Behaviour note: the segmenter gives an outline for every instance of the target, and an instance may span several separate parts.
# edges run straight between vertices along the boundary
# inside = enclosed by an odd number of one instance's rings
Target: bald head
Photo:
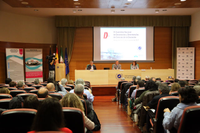
[[[55,87],[53,83],[48,83],[46,87],[48,90],[49,91],[55,91]]]
[[[48,91],[45,87],[41,87],[38,91],[37,96],[38,94],[38,98],[44,98],[48,97]]]

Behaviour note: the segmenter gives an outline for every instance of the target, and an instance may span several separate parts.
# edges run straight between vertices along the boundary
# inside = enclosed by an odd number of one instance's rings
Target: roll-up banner
[[[12,80],[17,82],[20,81],[24,81],[24,73],[23,58],[23,49],[21,48],[6,48],[6,56],[7,72],[7,78],[11,78]]]
[[[42,83],[43,81],[43,71],[42,56],[42,49],[25,49],[25,65],[26,77],[26,81],[29,82],[33,82],[37,77]]]

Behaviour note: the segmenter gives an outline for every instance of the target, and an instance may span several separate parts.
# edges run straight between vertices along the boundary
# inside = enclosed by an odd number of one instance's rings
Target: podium
[[[55,81],[60,81],[61,79],[66,77],[66,68],[65,70],[66,66],[65,68],[65,63],[56,63],[55,68]]]

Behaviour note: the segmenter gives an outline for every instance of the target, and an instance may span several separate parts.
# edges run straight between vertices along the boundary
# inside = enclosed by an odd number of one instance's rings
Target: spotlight
[[[159,13],[159,10],[155,10],[155,13]]]

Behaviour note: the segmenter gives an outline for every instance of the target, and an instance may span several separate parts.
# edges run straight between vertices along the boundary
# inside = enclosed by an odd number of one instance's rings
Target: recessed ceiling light
[[[78,11],[82,11],[82,9],[78,9]]]
[[[121,9],[121,11],[126,11],[123,9]]]
[[[123,8],[127,8],[127,6],[123,6]]]
[[[73,13],[76,13],[76,10],[73,10]]]
[[[80,5],[80,3],[79,2],[75,2],[74,5]]]
[[[179,0],[182,2],[187,1],[185,0]]]
[[[30,3],[22,1],[21,4],[28,5]]]
[[[131,1],[133,0],[126,0],[130,2]]]
[[[111,13],[115,13],[115,10],[111,10]]]
[[[75,1],[79,1],[77,0],[72,0]]]
[[[155,13],[159,13],[159,10],[155,10]]]
[[[177,6],[182,4],[181,3],[176,3],[173,5]]]
[[[167,9],[163,9],[162,11],[167,11]]]
[[[125,5],[130,5],[132,3],[125,3]]]
[[[34,9],[34,11],[40,11],[38,9]]]

